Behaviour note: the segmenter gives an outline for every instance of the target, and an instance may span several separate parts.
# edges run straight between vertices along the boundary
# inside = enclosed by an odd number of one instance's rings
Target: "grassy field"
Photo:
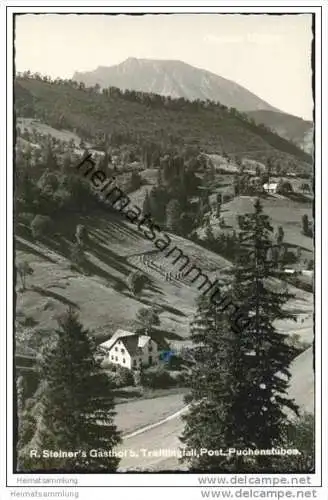
[[[28,260],[35,273],[28,279],[26,292],[17,294],[17,310],[26,317],[32,317],[35,323],[34,329],[52,329],[56,324],[55,316],[71,305],[78,309],[81,320],[87,328],[91,329],[98,338],[109,338],[117,328],[132,328],[137,311],[143,306],[157,306],[160,311],[161,329],[168,331],[167,339],[179,340],[187,337],[189,332],[189,321],[195,309],[195,299],[197,295],[197,287],[189,287],[178,281],[165,282],[164,275],[142,265],[140,255],[154,255],[154,247],[152,243],[142,238],[136,229],[119,218],[104,212],[100,212],[92,216],[67,218],[57,230],[60,233],[42,243],[33,241],[26,230],[20,225],[17,230],[16,245],[16,261]],[[71,269],[70,254],[70,247],[74,241],[75,228],[77,223],[83,223],[89,232],[90,240],[86,249],[88,276]],[[206,252],[200,247],[181,238],[172,237],[191,258],[202,258],[204,269],[216,269],[227,263],[224,259],[210,252]],[[141,269],[149,278],[149,283],[138,297],[133,296],[126,285],[127,275],[137,269]],[[166,259],[168,268],[171,260]]]
[[[152,185],[151,184],[147,184],[142,186],[137,190],[128,194],[132,204],[142,209],[144,200],[147,192],[148,192],[152,189]]]
[[[292,246],[301,248],[302,254],[302,258],[313,258],[313,239],[302,234],[302,216],[306,213],[311,221],[312,217],[312,203],[300,203],[278,195],[270,195],[261,198],[261,202],[263,206],[264,213],[269,216],[275,232],[280,225],[284,230],[284,241]],[[240,215],[253,212],[255,197],[251,196],[239,196],[222,205],[221,214],[225,221],[226,225],[228,231],[238,230],[238,222],[237,217]],[[213,217],[211,223],[214,235],[219,234],[222,230],[219,226],[217,219]],[[204,228],[199,231],[200,235],[204,233]]]
[[[29,133],[32,133],[34,128],[37,133],[47,136],[47,135],[51,135],[53,137],[62,141],[68,142],[72,140],[75,142],[76,146],[79,146],[81,139],[78,135],[70,131],[66,130],[59,130],[52,127],[38,120],[31,118],[27,118],[19,117],[17,120],[16,126],[22,130],[20,131],[28,130]],[[87,142],[86,145],[88,147],[91,145]]]
[[[118,404],[116,407],[117,414],[115,419],[118,427],[124,434],[137,430],[147,425],[150,425],[159,421],[175,413],[185,406],[183,399],[185,392],[181,388],[179,393],[171,394],[167,395],[153,396],[149,398]]]
[[[60,238],[56,236],[44,244],[32,242],[27,236],[16,235],[16,260],[27,260],[34,270],[34,274],[28,278],[26,292],[17,294],[17,313],[31,319],[33,323],[29,330],[52,330],[56,325],[56,316],[71,305],[77,308],[82,322],[100,340],[108,339],[118,328],[132,329],[137,311],[143,306],[155,306],[160,310],[161,330],[167,331],[166,336],[170,343],[178,343],[188,338],[190,321],[195,311],[195,301],[198,291],[195,285],[189,286],[176,280],[167,283],[162,274],[144,266],[140,258],[141,253],[151,257],[155,256],[152,244],[142,239],[137,231],[117,218],[110,219],[108,214],[100,213],[78,220],[84,223],[89,230],[90,240],[86,253],[88,264],[88,276],[72,270],[69,258],[69,245],[73,240],[73,229],[76,225],[77,220],[65,221],[66,233]],[[305,341],[312,341],[312,321],[313,299],[312,294],[294,288],[297,297],[288,305],[304,322],[295,323],[285,322],[278,328],[291,334],[298,333]],[[173,237],[173,241],[212,278],[231,265],[225,259],[190,242],[178,237]],[[126,285],[126,279],[129,273],[136,269],[140,269],[149,276],[150,282],[138,297],[133,296]],[[164,259],[169,269],[170,264],[169,259]]]

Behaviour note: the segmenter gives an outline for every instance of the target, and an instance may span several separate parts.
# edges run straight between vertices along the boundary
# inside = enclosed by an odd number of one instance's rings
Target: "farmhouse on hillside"
[[[276,183],[265,183],[264,185],[263,183],[263,188],[267,193],[274,194],[277,192],[277,188],[278,184]]]
[[[159,364],[160,361],[159,356],[160,353],[158,344],[149,336],[123,330],[119,328],[110,339],[101,344],[101,347],[105,349],[108,353],[106,359],[108,361],[115,364],[118,364],[129,369],[140,369],[138,368]]]

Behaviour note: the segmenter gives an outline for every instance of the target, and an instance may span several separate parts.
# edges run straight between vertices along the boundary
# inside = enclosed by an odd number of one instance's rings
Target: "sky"
[[[129,57],[156,59],[174,59],[183,61],[196,67],[208,70],[243,86],[278,109],[305,119],[312,119],[311,52],[311,16],[307,14],[295,15],[229,15],[207,14],[129,15],[65,15],[47,14],[37,15],[30,14],[16,16],[15,43],[15,63],[17,71],[29,70],[54,77],[72,78],[74,71],[91,71],[100,66],[110,66],[122,62]]]

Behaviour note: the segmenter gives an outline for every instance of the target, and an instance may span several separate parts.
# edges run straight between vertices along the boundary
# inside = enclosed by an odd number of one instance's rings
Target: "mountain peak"
[[[83,82],[88,86],[92,86],[97,83],[102,87],[114,86],[119,88],[154,93],[162,95],[169,95],[174,98],[182,97],[189,100],[210,100],[219,102],[225,106],[232,107],[245,112],[253,110],[264,110],[279,111],[257,96],[238,84],[206,70],[197,68],[179,60],[163,60],[128,57],[125,61],[114,66],[106,67],[102,66],[93,71],[82,73],[75,73],[73,78]]]
[[[142,60],[135,57],[128,57],[128,58],[121,63],[120,63],[121,65],[135,63],[139,61],[140,61]]]

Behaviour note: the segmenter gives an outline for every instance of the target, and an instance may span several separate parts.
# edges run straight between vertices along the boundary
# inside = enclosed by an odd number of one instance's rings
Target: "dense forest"
[[[179,150],[186,147],[198,147],[209,153],[229,154],[237,159],[245,155],[264,162],[270,157],[294,171],[310,170],[312,158],[296,146],[275,134],[263,125],[256,125],[253,119],[235,109],[210,101],[189,101],[183,98],[175,99],[154,94],[119,89],[114,87],[101,90],[99,86],[86,88],[83,83],[58,79],[53,81],[48,77],[26,73],[16,77],[15,88],[15,108],[17,116],[36,118],[56,128],[73,130],[85,140],[93,141],[95,145],[104,148],[104,142],[110,140],[111,145],[134,144],[141,144],[152,149],[160,147],[162,151],[172,146]]]

